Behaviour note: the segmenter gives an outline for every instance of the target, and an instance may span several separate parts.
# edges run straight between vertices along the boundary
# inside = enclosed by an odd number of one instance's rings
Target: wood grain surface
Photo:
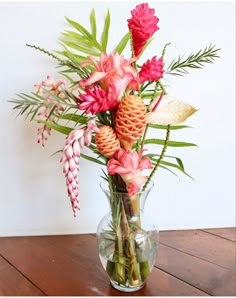
[[[26,237],[0,237],[0,296],[39,296],[43,295],[54,296],[205,296],[209,295],[218,296],[236,296],[235,261],[235,242],[233,242],[232,229],[215,229],[217,230],[207,229],[205,230],[167,231],[160,232],[160,239],[159,250],[155,266],[150,275],[144,288],[137,292],[128,294],[120,292],[111,287],[109,280],[101,265],[98,255],[96,236],[91,234],[79,235],[44,236]]]

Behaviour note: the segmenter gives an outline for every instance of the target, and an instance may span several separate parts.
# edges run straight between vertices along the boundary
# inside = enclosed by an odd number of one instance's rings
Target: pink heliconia
[[[86,146],[90,145],[93,132],[98,132],[99,130],[94,119],[88,121],[88,125],[80,129],[71,131],[67,138],[67,139],[62,151],[63,155],[59,162],[64,162],[63,171],[64,175],[65,173],[68,196],[70,197],[70,199],[74,216],[76,216],[79,209],[79,193],[78,189],[79,181],[78,175],[79,169],[79,163],[81,150],[85,142]]]
[[[131,33],[133,49],[135,57],[139,56],[147,42],[159,28],[158,28],[157,24],[160,20],[153,14],[155,14],[155,10],[149,7],[147,3],[144,3],[137,5],[131,12],[132,17],[126,21],[128,21],[128,26]]]
[[[139,79],[140,83],[142,83],[146,81],[153,81],[153,82],[157,81],[163,77],[164,70],[163,69],[163,58],[159,58],[158,61],[155,55],[151,60],[149,59],[143,64],[139,73]]]
[[[41,120],[46,121],[54,122],[54,116],[49,114],[51,111],[54,105],[55,101],[45,90],[46,90],[62,98],[64,98],[63,87],[65,85],[65,81],[61,80],[55,81],[55,79],[50,76],[46,76],[48,78],[40,83],[34,85],[35,87],[35,93],[38,94],[44,98],[44,105],[42,106],[37,114],[38,119],[36,120],[43,121]],[[45,146],[45,142],[50,134],[51,134],[51,128],[48,127],[44,124],[39,122],[37,132],[38,138],[37,142],[42,144],[42,146]],[[60,114],[64,109],[62,105],[58,102],[55,109],[54,110],[55,113]]]
[[[148,176],[142,176],[141,174],[142,170],[147,169],[152,169],[152,165],[150,159],[147,157],[142,158],[143,150],[138,153],[134,150],[130,151],[127,151],[121,147],[115,154],[114,158],[110,159],[107,165],[108,172],[110,175],[119,174],[122,178],[126,184],[126,187],[129,194],[131,196],[135,195],[138,192],[145,182]]]
[[[121,54],[121,56],[117,53],[109,55],[102,53],[98,62],[92,57],[89,57],[91,61],[81,63],[81,66],[86,66],[84,65],[90,64],[94,66],[95,70],[88,79],[82,80],[78,83],[80,87],[85,87],[93,85],[94,83],[98,83],[102,89],[108,92],[108,93],[112,91],[113,97],[117,102],[128,86],[132,89],[138,90],[138,84],[137,77],[138,75],[136,70],[130,65],[134,60],[126,60]]]

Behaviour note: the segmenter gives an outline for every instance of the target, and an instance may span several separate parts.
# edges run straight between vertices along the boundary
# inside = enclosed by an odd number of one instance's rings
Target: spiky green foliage
[[[168,67],[166,73],[172,75],[181,76],[188,73],[190,69],[198,69],[202,68],[205,64],[212,63],[213,63],[215,59],[219,57],[218,53],[219,53],[220,49],[216,48],[216,46],[211,44],[203,50],[199,50],[196,54],[192,53],[186,58],[180,56],[176,59],[173,60]]]

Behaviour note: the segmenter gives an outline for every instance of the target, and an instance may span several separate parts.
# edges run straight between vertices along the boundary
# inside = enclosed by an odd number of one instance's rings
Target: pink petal
[[[79,82],[79,86],[82,87],[88,86],[100,80],[106,76],[106,73],[102,72],[95,72],[93,73],[92,73],[90,77],[88,79],[82,80]]]

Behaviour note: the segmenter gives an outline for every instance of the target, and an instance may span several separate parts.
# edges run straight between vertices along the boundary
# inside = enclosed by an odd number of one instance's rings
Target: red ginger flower
[[[153,81],[153,82],[157,81],[162,78],[164,72],[163,67],[163,58],[159,58],[158,61],[155,55],[151,60],[149,59],[143,64],[139,73],[139,77],[140,83],[142,83],[146,81]]]
[[[149,7],[147,3],[142,3],[144,4],[137,5],[134,10],[131,11],[132,17],[126,21],[128,21],[128,26],[132,36],[132,43],[135,57],[136,55],[138,57],[146,43],[153,35],[159,28],[158,28],[157,24],[160,20],[154,15],[155,11],[156,10],[149,8]]]
[[[90,111],[91,114],[96,114],[96,113],[104,111],[109,110],[117,106],[118,103],[116,95],[114,98],[113,92],[109,92],[110,90],[108,92],[104,90],[99,86],[94,86],[94,88],[92,89],[86,88],[85,90],[86,94],[80,94],[79,96],[82,101],[79,105],[79,109],[81,110],[85,110],[85,112],[87,115]]]
[[[141,171],[145,169],[152,169],[152,165],[150,159],[147,157],[142,158],[142,150],[138,154],[135,150],[130,151],[126,151],[125,149],[121,148],[116,151],[114,158],[110,159],[107,165],[108,172],[110,175],[119,174],[122,178],[126,184],[127,190],[130,196],[134,195],[139,191],[141,187],[146,181],[147,177],[141,175]]]

